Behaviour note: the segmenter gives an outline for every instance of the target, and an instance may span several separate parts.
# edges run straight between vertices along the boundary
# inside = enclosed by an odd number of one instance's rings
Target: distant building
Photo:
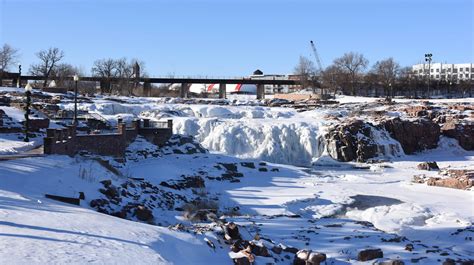
[[[427,64],[418,64],[412,66],[413,74],[416,76],[423,78],[428,78],[428,74],[431,76],[431,80],[438,81],[444,80],[453,82],[466,81],[474,80],[474,64],[472,63],[455,64],[437,63],[432,63],[431,65]]]
[[[289,78],[285,75],[281,74],[263,74],[263,72],[262,71],[257,69],[249,78],[251,79],[262,80],[286,80]],[[268,94],[279,93],[284,92],[288,92],[290,86],[286,85],[270,85],[266,84],[265,86],[264,84],[265,93]]]

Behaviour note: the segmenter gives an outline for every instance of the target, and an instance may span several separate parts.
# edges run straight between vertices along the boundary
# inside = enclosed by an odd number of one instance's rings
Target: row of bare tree
[[[91,71],[94,76],[103,77],[105,80],[117,77],[122,78],[121,82],[112,84],[108,81],[106,85],[101,86],[101,93],[113,93],[131,95],[137,84],[132,79],[135,74],[134,68],[137,63],[142,77],[146,75],[144,62],[136,59],[127,60],[127,58],[114,59],[108,58],[104,59],[96,60],[93,65]],[[83,71],[77,67],[62,61],[65,55],[63,51],[58,48],[52,47],[35,53],[39,61],[30,66],[29,71],[30,75],[42,76],[46,77],[42,84],[43,88],[47,86],[49,80],[55,80],[56,86],[66,87],[70,87],[70,82],[65,79],[76,74],[83,75]],[[6,72],[18,63],[19,51],[6,43],[0,49],[0,72]]]
[[[335,59],[332,64],[321,71],[317,69],[312,61],[305,57],[301,56],[297,65],[294,70],[295,75],[299,78],[302,89],[313,88],[311,89],[321,88],[324,93],[341,93],[350,95],[373,96],[406,96],[413,97],[438,95],[453,96],[472,96],[474,88],[472,82],[467,82],[462,80],[458,82],[447,82],[446,80],[436,81],[426,79],[422,79],[413,74],[411,67],[402,67],[392,57],[378,61],[368,70],[369,62],[362,54],[354,52],[349,52],[340,57]]]

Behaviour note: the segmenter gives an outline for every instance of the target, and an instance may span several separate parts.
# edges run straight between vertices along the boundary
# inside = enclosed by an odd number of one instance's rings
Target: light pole
[[[20,88],[21,84],[21,64],[18,64],[18,68],[19,74],[17,82],[17,88]]]
[[[78,121],[77,118],[77,101],[78,85],[79,77],[76,73],[73,78],[74,82],[75,82],[74,97],[74,114],[73,125],[76,126],[77,126]]]
[[[28,83],[25,87],[26,102],[25,109],[25,115],[24,113],[25,121],[25,136],[24,140],[25,142],[29,142],[29,116],[30,112],[31,96],[32,86]]]
[[[387,85],[389,85],[389,98],[392,98],[393,97],[392,86],[391,82]]]
[[[428,62],[429,66],[428,73],[428,98],[430,95],[430,88],[431,72],[431,68],[432,54],[430,53],[426,54],[425,55],[425,61]]]

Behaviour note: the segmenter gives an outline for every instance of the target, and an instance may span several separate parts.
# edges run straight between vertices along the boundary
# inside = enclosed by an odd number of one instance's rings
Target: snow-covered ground
[[[42,139],[38,137],[39,138],[33,138],[28,142],[23,142],[23,136],[19,133],[12,133],[10,134],[0,134],[0,155],[7,155],[16,154],[30,150],[42,145]]]
[[[358,250],[369,247],[382,248],[386,258],[400,258],[407,260],[425,257],[424,262],[434,263],[443,253],[462,258],[472,257],[472,241],[465,241],[473,232],[466,231],[453,235],[456,231],[470,226],[473,221],[473,192],[411,184],[411,176],[420,173],[416,168],[417,162],[437,158],[441,167],[471,168],[474,163],[474,153],[459,150],[452,141],[446,140],[440,148],[409,159],[375,165],[368,169],[358,169],[351,166],[303,168],[277,164],[258,165],[259,161],[243,160],[256,163],[257,169],[238,166],[238,171],[245,175],[238,183],[219,181],[207,181],[205,191],[218,197],[221,207],[239,207],[240,217],[231,218],[254,234],[258,229],[261,238],[269,238],[275,243],[325,252],[334,264],[343,264],[343,260],[355,261]],[[88,209],[67,205],[44,198],[45,193],[65,196],[78,197],[80,191],[85,192],[86,198],[82,206],[88,208],[88,201],[101,195],[98,189],[100,181],[108,179],[120,184],[121,179],[91,159],[50,156],[42,158],[29,158],[0,162],[0,217],[0,257],[13,264],[69,263],[81,264],[86,262],[107,263],[133,262],[140,264],[229,264],[225,246],[215,252],[205,245],[204,236],[218,244],[216,236],[210,233],[195,236],[171,231],[165,228],[132,222],[100,214]],[[240,163],[235,158],[217,154],[170,155],[127,163],[120,170],[130,177],[143,178],[155,184],[204,171],[210,176],[218,175],[217,163]],[[158,221],[185,222],[176,212],[159,212]],[[372,222],[376,228],[389,233],[380,232],[356,222],[357,220]],[[402,249],[410,242],[415,243],[415,252],[408,252]],[[397,242],[383,242],[401,235],[408,239]],[[435,246],[441,250],[433,254],[425,254]],[[458,161],[445,160],[452,155],[457,155]],[[268,172],[260,172],[257,167],[266,167]],[[285,216],[302,216],[296,219]]]
[[[229,259],[224,255],[216,255],[206,244],[202,236],[196,236],[186,233],[172,231],[166,228],[130,221],[102,214],[89,209],[64,204],[45,199],[39,193],[13,192],[2,186],[0,193],[0,260],[2,264],[204,264],[209,264],[210,259],[215,264],[225,264]]]
[[[163,154],[128,160],[122,164],[114,162],[121,174],[113,173],[92,158],[56,156],[25,158],[0,162],[0,261],[6,260],[10,264],[83,263],[114,264],[232,264],[227,255],[228,247],[220,243],[214,230],[220,229],[209,224],[199,224],[208,228],[201,234],[178,232],[159,226],[134,222],[95,212],[89,205],[91,200],[102,197],[100,181],[109,179],[118,186],[128,178],[142,178],[154,185],[180,179],[184,176],[205,175],[206,185],[202,192],[216,199],[221,208],[238,207],[238,216],[227,217],[246,228],[241,231],[247,239],[257,232],[268,247],[279,244],[316,250],[328,254],[328,264],[356,263],[357,251],[367,248],[382,248],[385,258],[400,258],[406,263],[436,264],[448,257],[467,260],[474,257],[473,229],[474,215],[474,190],[458,190],[411,183],[413,176],[419,174],[435,176],[437,172],[417,170],[417,163],[436,160],[440,168],[474,169],[474,151],[464,151],[454,139],[441,138],[438,148],[409,156],[400,151],[386,162],[374,164],[340,163],[330,158],[321,139],[329,125],[336,124],[348,116],[357,103],[377,100],[345,96],[337,99],[345,103],[338,107],[329,107],[303,112],[288,108],[272,108],[261,106],[258,100],[226,100],[227,105],[207,104],[186,104],[176,99],[130,98],[116,97],[124,103],[96,97],[92,103],[80,103],[80,109],[98,113],[113,123],[119,117],[129,120],[138,117],[156,120],[173,119],[175,133],[192,136],[212,153],[186,155],[182,154]],[[194,225],[183,219],[180,211],[153,209],[156,222],[165,225],[181,222],[189,227]],[[223,173],[222,163],[235,163],[243,176],[235,182],[215,180]],[[45,193],[78,198],[80,192],[84,192],[86,197],[81,206],[71,206],[44,198]],[[1,136],[0,148],[22,150],[15,138]],[[139,139],[128,149],[133,153],[152,146]],[[195,196],[191,191],[175,191],[163,188],[178,195]],[[435,102],[474,102],[474,98],[460,100],[439,100]],[[207,246],[204,237],[218,245],[215,251]],[[279,264],[291,264],[291,260],[279,255]],[[258,257],[257,264],[276,261]],[[404,114],[392,109],[387,115],[400,116]],[[414,245],[414,251],[406,251],[404,246],[409,243]],[[242,162],[255,164],[256,168],[243,166]],[[64,103],[62,108],[71,108],[72,104]]]

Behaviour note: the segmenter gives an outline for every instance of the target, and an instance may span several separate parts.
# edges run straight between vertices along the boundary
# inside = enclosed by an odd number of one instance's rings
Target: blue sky
[[[265,73],[291,73],[300,55],[312,56],[309,41],[314,40],[325,67],[336,58],[349,51],[362,52],[369,60],[371,65],[382,58],[393,57],[402,65],[409,65],[421,62],[426,52],[432,52],[434,61],[455,63],[474,62],[473,34],[474,22],[473,0],[384,0],[285,1],[281,0],[223,0],[175,1],[128,0],[82,0],[0,0],[0,44],[7,43],[19,49],[21,53],[20,62],[26,67],[36,61],[35,52],[52,46],[61,48],[66,54],[64,61],[76,65],[89,72],[94,60],[101,58],[138,58],[146,62],[146,71],[153,76],[169,75],[244,76],[259,68]]]

